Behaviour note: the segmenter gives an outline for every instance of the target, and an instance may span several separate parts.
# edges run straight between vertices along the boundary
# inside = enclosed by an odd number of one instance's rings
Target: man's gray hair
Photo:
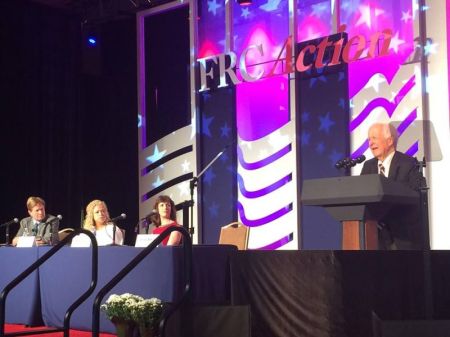
[[[391,137],[392,137],[393,143],[395,149],[397,148],[398,138],[398,133],[396,127],[391,123],[387,123],[389,124],[385,124],[384,131],[385,129],[385,134],[386,138]]]

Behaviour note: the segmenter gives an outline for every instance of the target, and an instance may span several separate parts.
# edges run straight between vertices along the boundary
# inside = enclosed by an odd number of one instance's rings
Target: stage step
[[[180,311],[174,315],[172,319],[169,320],[166,335],[168,337],[186,337],[190,335],[197,337],[251,337],[250,309],[249,306],[228,306],[224,305],[216,306],[208,306],[195,306],[185,311]],[[188,317],[187,323],[192,322],[192,328],[187,325],[182,325],[181,316]],[[187,332],[192,329],[190,334]]]
[[[374,315],[373,320],[373,337],[450,337],[450,320],[382,320]]]

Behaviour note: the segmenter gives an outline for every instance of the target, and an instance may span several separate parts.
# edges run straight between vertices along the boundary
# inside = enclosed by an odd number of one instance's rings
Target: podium
[[[378,249],[378,238],[377,223],[389,210],[396,206],[417,204],[419,200],[419,194],[405,185],[378,174],[337,177],[317,179],[303,180],[302,197],[302,205],[317,206],[325,208],[333,218],[341,222],[343,226],[342,237],[342,249],[351,250]]]

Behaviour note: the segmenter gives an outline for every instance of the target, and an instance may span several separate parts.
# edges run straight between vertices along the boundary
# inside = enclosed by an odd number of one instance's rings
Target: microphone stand
[[[424,157],[423,160],[418,162],[417,164],[421,178],[419,186],[420,214],[421,221],[424,234],[424,250],[430,250],[429,229],[428,203],[428,188],[427,184],[426,179],[423,175],[423,168],[426,167],[426,162]]]
[[[189,234],[193,237],[194,231],[193,223],[194,221],[193,217],[194,195],[194,190],[198,185],[199,178],[206,172],[211,165],[217,161],[230,146],[231,145],[227,145],[210,161],[198,175],[193,177],[190,181],[190,200],[184,202],[184,205],[186,205],[191,208],[190,209],[190,221],[188,229]]]
[[[7,242],[0,244],[0,246],[11,246],[10,241],[10,233],[9,228],[10,224],[6,224],[4,225],[5,227],[5,241]],[[2,227],[1,225],[0,227]]]
[[[5,244],[1,244],[0,246],[11,246],[10,241],[10,225],[13,224],[14,224],[19,222],[17,218],[14,219],[14,220],[7,222],[3,224],[0,224],[0,228],[3,227],[5,227],[5,240],[6,240]]]
[[[116,246],[115,238],[116,234],[116,224],[117,223],[113,222],[113,239],[112,246]]]
[[[109,222],[113,224],[113,234],[112,246],[121,246],[117,244],[116,243],[116,232],[117,228],[116,221],[122,220],[126,218],[126,214],[123,213],[119,216],[109,220]]]
[[[9,225],[7,225],[5,229],[5,234],[6,242],[5,244],[6,246],[10,246],[10,236]]]
[[[425,295],[424,300],[425,313],[426,319],[433,319],[433,287],[431,277],[431,261],[430,250],[429,227],[428,204],[428,189],[426,179],[423,175],[423,170],[426,165],[425,156],[423,160],[418,162],[417,165],[420,175],[419,193],[420,211],[420,218],[422,226],[423,242],[423,260],[424,282],[424,291]]]

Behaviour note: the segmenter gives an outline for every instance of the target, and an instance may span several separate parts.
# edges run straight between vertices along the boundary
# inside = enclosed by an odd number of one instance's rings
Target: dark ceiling
[[[31,0],[31,1],[50,7],[59,9],[80,16],[83,20],[90,21],[106,21],[128,17],[141,10],[157,6],[171,1],[169,0]]]

